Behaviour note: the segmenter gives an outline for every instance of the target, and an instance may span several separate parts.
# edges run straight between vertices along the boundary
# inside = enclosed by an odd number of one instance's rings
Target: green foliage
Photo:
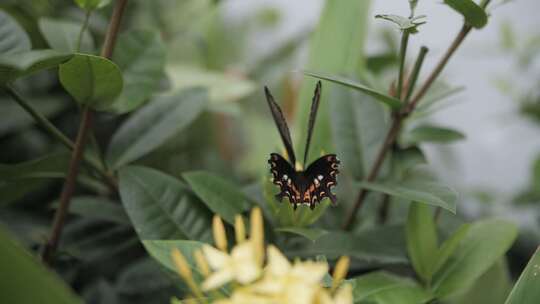
[[[431,295],[412,280],[404,278],[383,271],[380,271],[360,276],[350,281],[353,285],[353,296],[355,303],[366,303],[383,304],[404,303],[402,304],[424,303],[428,302],[432,297]]]
[[[31,43],[29,38],[27,34],[13,18],[4,11],[0,9],[0,54],[14,54],[29,51],[31,48]]]
[[[412,202],[409,209],[409,213],[406,227],[407,243],[408,252],[413,266],[416,272],[424,282],[430,282],[433,272],[433,267],[437,258],[437,251],[438,243],[436,227],[433,218],[433,214],[430,207],[424,204]]]
[[[74,0],[74,1],[77,5],[83,9],[91,11],[92,10],[101,8],[106,6],[112,1],[110,0]]]
[[[401,140],[406,145],[415,145],[423,142],[440,143],[451,143],[456,141],[465,139],[465,135],[458,131],[448,128],[430,125],[420,125],[407,132],[404,133]]]
[[[89,53],[93,53],[95,49],[93,38],[87,30],[83,33],[79,50],[77,50],[79,35],[82,25],[74,22],[59,20],[48,18],[41,18],[38,22],[39,28],[49,46],[53,49],[61,52],[72,53],[76,52]]]
[[[328,231],[321,229],[313,228],[291,227],[279,227],[281,228],[276,228],[275,231],[280,232],[285,232],[294,234],[299,235],[308,239],[314,242],[321,237],[328,233]]]
[[[480,28],[484,27],[487,23],[488,19],[487,15],[484,9],[478,5],[472,0],[444,0],[445,5],[446,4],[459,13],[465,18],[465,22],[471,26],[475,28]]]
[[[57,67],[59,65],[71,59],[72,55],[50,50],[34,50],[26,52],[10,54],[0,54],[0,84],[5,84],[13,81],[17,79],[39,71]]]
[[[540,291],[538,288],[538,283],[540,279],[540,250],[538,248],[523,271],[505,303],[506,304],[530,304],[537,303],[540,299]]]

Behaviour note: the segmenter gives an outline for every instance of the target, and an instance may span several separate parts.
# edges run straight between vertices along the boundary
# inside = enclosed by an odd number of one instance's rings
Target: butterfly
[[[321,157],[314,161],[304,170],[295,170],[296,159],[289,130],[283,114],[279,106],[275,101],[268,88],[265,86],[265,95],[274,120],[281,138],[284,144],[289,160],[277,153],[271,153],[268,163],[270,164],[270,171],[273,177],[273,183],[280,187],[280,192],[275,196],[280,201],[287,197],[295,210],[299,204],[307,205],[312,209],[326,197],[330,199],[333,205],[337,203],[337,198],[331,191],[332,187],[337,185],[336,175],[339,173],[338,166],[340,162],[335,154],[328,154]],[[319,81],[316,86],[312,101],[308,125],[308,132],[304,155],[304,168],[306,162],[320,100],[321,92],[321,82]]]

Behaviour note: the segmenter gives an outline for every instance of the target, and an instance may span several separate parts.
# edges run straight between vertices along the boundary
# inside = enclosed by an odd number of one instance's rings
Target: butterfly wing
[[[265,91],[267,102],[271,111],[274,120],[278,129],[279,133],[287,151],[289,160],[292,164],[296,164],[296,160],[294,152],[291,138],[289,130],[283,114],[280,107],[275,101],[268,88],[265,86]]]
[[[322,85],[321,86],[321,81],[318,81],[315,89],[310,111],[310,114],[308,124],[308,128],[307,139],[305,148],[304,153],[304,158],[303,162],[304,166],[305,166],[307,159],[310,144],[312,136],[315,123],[316,117],[318,111],[320,100]]]
[[[297,187],[295,182],[297,178],[297,173],[294,169],[289,162],[280,155],[275,153],[271,153],[270,159],[268,161],[271,167],[270,170],[273,176],[273,184],[280,186],[280,192],[275,196],[280,202],[284,196],[287,196],[292,204],[296,206],[296,199],[295,195],[300,195]]]
[[[314,208],[315,204],[321,202],[326,196],[330,199],[333,205],[336,205],[337,199],[335,195],[331,191],[332,187],[337,185],[336,177],[339,172],[338,167],[340,163],[335,154],[328,154],[319,158],[309,165],[304,174],[305,178],[309,184],[305,191],[303,197],[309,197],[310,203],[310,207]]]

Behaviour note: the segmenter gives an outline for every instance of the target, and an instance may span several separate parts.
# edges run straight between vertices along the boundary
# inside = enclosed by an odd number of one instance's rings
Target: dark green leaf
[[[285,232],[294,234],[302,236],[312,241],[315,241],[324,235],[328,233],[328,231],[322,229],[314,228],[291,227],[282,227],[280,228],[276,228],[275,231],[280,232]]]
[[[124,209],[119,203],[103,197],[93,196],[76,196],[71,199],[69,212],[73,214],[79,215],[85,218],[89,218],[113,222],[121,224],[129,224],[130,222],[128,217]],[[53,207],[57,209],[58,202],[53,203]]]
[[[211,219],[212,215],[209,210],[205,208],[204,204],[190,194],[188,189],[183,183],[172,177],[150,168],[129,166],[120,171],[119,189],[122,202],[141,240],[164,239],[182,239],[187,238],[205,241],[211,240]]]
[[[83,303],[75,294],[55,273],[43,266],[39,260],[34,257],[15,241],[0,227],[0,268],[2,272],[0,276],[0,291],[3,303],[35,303],[52,304]]]
[[[49,184],[49,180],[39,179],[24,179],[22,180],[17,180],[8,182],[0,181],[0,206],[9,204],[15,202],[20,199],[31,193],[43,188]]]
[[[431,209],[428,205],[415,202],[411,202],[406,227],[407,245],[409,257],[414,268],[419,277],[425,282],[430,282],[433,272],[433,266],[437,258],[436,253],[438,249],[438,243],[436,227],[433,218],[433,213]]]
[[[185,240],[179,240],[175,241],[171,240],[144,240],[142,243],[150,255],[162,265],[171,271],[176,272],[176,268],[173,263],[171,256],[173,249],[178,249],[184,256],[193,271],[201,275],[198,271],[194,258],[194,252],[202,247],[204,243],[195,241]]]
[[[428,292],[423,289],[411,279],[401,277],[382,271],[378,271],[354,278],[348,281],[353,285],[353,295],[354,303],[390,304],[400,303],[401,304],[410,304],[427,303],[432,297]]]
[[[58,154],[53,154],[36,159],[16,164],[0,164],[0,181],[12,181],[21,179],[36,178],[60,178],[64,177],[68,167],[69,159],[69,153],[56,153]]]
[[[113,136],[107,155],[107,162],[114,168],[118,168],[143,156],[157,148],[190,124],[194,121],[206,106],[207,98],[206,90],[199,88],[190,88],[171,95],[157,97],[146,106],[129,118],[116,132]]]
[[[123,83],[121,71],[115,63],[103,57],[83,54],[76,54],[67,62],[60,65],[59,72],[59,78],[62,85],[78,103],[88,106],[96,110],[110,110],[116,98],[122,89]]]
[[[538,248],[523,271],[511,292],[505,304],[533,304],[540,303],[540,288],[538,288],[540,280],[540,248]]]
[[[165,63],[165,47],[159,32],[148,30],[138,30],[128,32],[120,37],[114,53],[113,59],[118,65],[123,72],[124,80],[124,84],[122,92],[118,97],[113,106],[114,110],[121,113],[129,112],[139,107],[150,98],[153,93],[158,89],[163,74],[163,70]]]
[[[184,178],[199,198],[214,212],[221,216],[223,219],[231,224],[234,224],[235,215],[240,214],[248,209],[251,204],[242,192],[238,188],[238,187],[227,180],[207,172],[199,171],[184,173],[183,176]]]
[[[94,42],[92,37],[88,31],[83,32],[80,48],[81,49],[77,50],[77,44],[82,26],[81,24],[69,21],[57,20],[49,18],[41,18],[38,22],[39,28],[45,39],[51,48],[59,51],[68,53],[81,52],[90,53],[94,52]]]
[[[413,145],[424,142],[441,143],[448,143],[464,139],[466,137],[460,132],[452,129],[429,125],[421,125],[403,134],[403,140],[406,145]]]
[[[484,220],[472,224],[465,237],[461,242],[454,254],[448,261],[435,275],[433,281],[433,290],[440,298],[445,298],[453,294],[465,291],[469,287],[497,261],[501,258],[510,247],[514,241],[517,235],[517,230],[514,224],[500,220]]]
[[[0,55],[7,54],[12,54],[24,52],[31,50],[31,43],[29,37],[19,24],[12,17],[2,10],[0,10]]]
[[[472,0],[444,0],[445,5],[446,4],[459,13],[464,16],[466,23],[475,28],[480,28],[484,27],[487,23],[488,17],[484,9],[479,6]]]
[[[101,8],[108,5],[111,1],[112,0],[75,0],[75,3],[80,7],[86,10],[90,11],[92,10]]]
[[[380,92],[349,79],[343,77],[331,75],[326,75],[321,73],[315,72],[305,71],[304,74],[321,79],[326,80],[342,85],[352,88],[370,96],[374,98],[378,101],[389,106],[390,108],[395,109],[399,109],[401,106],[401,101],[396,98],[386,94]]]
[[[26,52],[11,54],[6,54],[0,55],[0,84],[12,81],[16,79],[39,71],[56,67],[62,63],[67,61],[73,56],[69,54],[66,54],[51,50],[34,50]]]
[[[167,276],[165,276],[159,264],[151,258],[143,258],[125,268],[118,276],[115,287],[121,294],[136,296],[144,296],[171,286],[172,282]]]
[[[456,202],[458,194],[453,190],[446,186],[433,182],[408,181],[406,182],[398,183],[394,182],[380,183],[369,183],[365,182],[359,183],[362,187],[372,191],[380,192],[412,201],[416,201],[429,204],[435,206],[441,207],[453,213],[456,213]]]

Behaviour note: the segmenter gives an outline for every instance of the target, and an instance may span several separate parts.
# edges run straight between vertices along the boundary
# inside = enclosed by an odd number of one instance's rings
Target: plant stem
[[[400,54],[400,62],[398,80],[397,88],[397,92],[396,94],[397,98],[401,100],[402,90],[403,87],[404,69],[405,62],[408,43],[409,37],[409,33],[406,29],[403,33],[401,41]]]
[[[59,206],[55,214],[52,231],[50,238],[45,246],[42,254],[42,258],[45,263],[50,264],[55,251],[58,246],[61,236],[69,206],[70,201],[73,194],[77,176],[84,149],[86,139],[92,125],[94,113],[88,106],[84,106],[81,120],[77,137],[69,166],[68,172],[60,198]],[[108,58],[112,55],[121,20],[128,0],[117,0],[115,6],[107,32],[104,45],[102,51],[102,56]]]
[[[421,48],[413,69],[409,78],[409,84],[408,88],[407,93],[404,99],[404,104],[408,104],[409,101],[416,84],[418,77],[420,71],[423,64],[423,62],[428,51],[428,47],[422,46]]]
[[[76,48],[76,52],[80,52],[81,45],[83,38],[84,32],[85,32],[89,22],[89,19],[92,13],[92,10],[87,10],[85,14],[85,18],[77,39]]]
[[[369,182],[373,182],[378,175],[381,166],[388,152],[398,136],[403,121],[415,108],[418,103],[428,90],[440,74],[452,56],[461,44],[472,28],[468,25],[464,24],[444,55],[416,94],[412,99],[411,102],[404,106],[402,111],[394,114],[393,121],[391,126],[385,138],[384,143],[378,153],[374,164],[366,180]],[[359,192],[357,199],[350,212],[342,227],[345,231],[351,229],[357,214],[365,199],[369,191],[363,188]],[[485,6],[490,2],[486,0]]]

